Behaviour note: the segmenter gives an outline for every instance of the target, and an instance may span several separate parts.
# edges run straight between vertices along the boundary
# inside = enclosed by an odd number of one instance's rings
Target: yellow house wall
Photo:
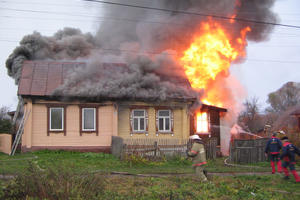
[[[51,131],[49,136],[47,136],[47,108],[45,104],[41,103],[33,104],[29,101],[26,105],[28,109],[28,107],[32,107],[31,113],[26,123],[23,136],[22,137],[22,146],[25,146],[27,148],[36,147],[43,146],[41,147],[61,146],[61,147],[65,146],[78,147],[82,146],[86,147],[91,146],[101,146],[103,147],[111,145],[111,137],[114,133],[117,128],[113,127],[117,124],[114,121],[116,118],[114,113],[115,109],[113,105],[106,105],[98,107],[98,136],[94,133],[82,133],[82,136],[80,136],[80,109],[78,104],[71,105],[67,105],[66,110],[66,136],[62,133],[52,133]]]
[[[0,152],[7,153],[5,154],[10,154],[11,150],[12,142],[12,135],[8,134],[1,134],[0,132]]]
[[[145,135],[147,134],[130,134],[130,106],[122,105],[124,106],[119,106],[118,114],[118,125],[119,123],[118,130],[119,136],[125,139],[130,138],[168,138],[181,139],[185,139],[189,137],[189,118],[187,110],[187,105],[176,106],[176,108],[172,108],[173,112],[174,120],[174,134],[162,134],[156,135],[156,128],[155,109],[155,105],[147,104],[142,104],[147,106],[146,111],[147,109],[148,115],[148,136]]]

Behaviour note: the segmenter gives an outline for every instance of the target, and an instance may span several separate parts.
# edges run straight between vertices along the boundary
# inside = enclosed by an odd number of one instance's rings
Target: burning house
[[[114,6],[102,12],[112,14],[121,19],[129,19],[128,23],[107,21],[102,23],[96,34],[84,34],[79,29],[67,28],[47,37],[36,32],[23,38],[20,44],[8,58],[6,64],[10,76],[14,78],[19,87],[18,95],[24,99],[26,109],[32,111],[26,123],[22,143],[24,150],[39,148],[86,148],[109,149],[111,136],[117,135],[123,137],[171,137],[186,138],[191,134],[197,133],[205,137],[217,137],[222,150],[226,155],[230,138],[230,129],[236,120],[244,94],[243,90],[236,78],[230,73],[230,65],[242,62],[246,55],[247,40],[259,42],[265,40],[272,29],[270,24],[254,23],[258,21],[276,22],[276,16],[270,9],[275,1],[271,0],[259,0],[255,1],[237,0],[216,1],[172,0],[149,1],[151,7],[162,7],[175,12],[160,12],[160,22],[154,22],[153,10],[135,9],[124,13],[121,7]]]

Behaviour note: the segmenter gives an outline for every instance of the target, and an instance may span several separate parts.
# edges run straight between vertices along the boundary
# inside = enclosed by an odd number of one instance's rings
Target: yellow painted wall
[[[144,104],[137,104],[143,106],[147,106],[146,109],[148,113],[148,119],[149,117],[148,124],[149,128],[148,129],[148,136],[145,134],[136,134],[130,135],[130,107],[133,105],[120,105],[118,111],[118,124],[119,122],[118,130],[119,136],[125,139],[130,138],[168,138],[181,139],[185,139],[189,137],[189,118],[187,110],[187,104],[182,104],[176,105],[176,103],[172,105],[173,112],[174,118],[174,132],[173,136],[170,134],[162,134],[156,135],[156,128],[155,109],[155,105],[148,104],[142,103]],[[163,104],[158,106],[164,106]]]
[[[0,152],[7,153],[5,154],[10,154],[11,150],[12,142],[12,135],[8,134],[0,134]]]
[[[116,117],[114,115],[115,109],[113,105],[103,105],[98,108],[98,118],[99,124],[98,131],[98,136],[94,133],[82,133],[82,136],[80,136],[80,118],[79,113],[80,111],[79,104],[68,105],[66,108],[66,136],[62,133],[52,133],[51,131],[49,136],[47,136],[47,109],[46,105],[40,102],[32,105],[29,100],[25,107],[29,108],[32,107],[31,113],[26,123],[23,136],[22,137],[22,146],[29,148],[37,146],[74,146],[82,146],[86,147],[91,146],[102,146],[102,147],[111,145],[111,137],[117,128],[113,126],[117,125],[114,121]]]

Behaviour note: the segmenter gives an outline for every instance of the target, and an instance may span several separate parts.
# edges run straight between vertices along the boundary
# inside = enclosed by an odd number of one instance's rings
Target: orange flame
[[[219,75],[228,76],[231,63],[239,58],[244,57],[246,54],[244,50],[247,44],[246,37],[247,32],[251,31],[250,27],[247,27],[241,30],[239,38],[233,39],[221,25],[216,22],[209,21],[201,24],[202,33],[196,36],[193,42],[181,58],[184,67],[185,73],[191,85],[195,89],[204,89],[205,94],[202,100],[203,103],[222,107],[223,105],[222,99],[218,99],[218,93],[223,92],[208,86],[216,80]]]

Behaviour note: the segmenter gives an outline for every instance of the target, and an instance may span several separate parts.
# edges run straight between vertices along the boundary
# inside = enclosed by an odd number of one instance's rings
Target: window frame
[[[96,108],[82,108],[82,131],[96,131]],[[84,116],[85,110],[91,110],[95,111],[93,113],[94,121],[93,119],[93,124],[94,128],[92,129],[87,129],[84,127],[85,123],[85,119]]]
[[[147,128],[146,121],[146,111],[147,113],[146,109],[132,109],[132,132],[135,133],[142,133],[146,132]],[[136,111],[144,111],[144,115],[142,116],[134,116],[134,112]],[[134,130],[134,119],[138,118],[136,119],[138,119],[138,130]],[[144,119],[144,128],[142,131],[140,128],[140,119]]]
[[[99,119],[98,112],[99,106],[95,105],[79,105],[80,110],[79,114],[80,122],[79,121],[80,128],[79,126],[80,131],[80,135],[81,137],[83,133],[96,133],[97,137],[99,135],[98,133]],[[95,129],[84,129],[84,109],[94,109],[94,121]]]
[[[53,132],[60,132],[64,130],[64,108],[62,107],[51,107],[49,108],[50,110],[50,123],[49,121],[50,125],[50,131]],[[52,110],[54,110],[54,109],[58,110],[58,109],[62,111],[61,114],[61,127],[63,128],[59,129],[56,129],[51,127],[52,125]]]
[[[47,110],[47,136],[50,136],[50,133],[63,133],[65,137],[66,135],[66,129],[67,121],[66,119],[67,105],[61,104],[46,104]],[[54,108],[62,108],[62,129],[51,129],[51,109],[53,109]]]
[[[129,117],[128,115],[129,122],[130,136],[133,136],[135,134],[145,134],[145,136],[148,136],[149,134],[149,108],[148,106],[134,105],[129,107]],[[144,110],[145,115],[145,122],[144,120],[145,126],[145,130],[143,131],[134,131],[133,129],[134,124],[133,111],[135,111],[136,110]]]
[[[172,111],[169,109],[158,109],[157,112],[157,119],[158,117],[157,128],[158,132],[163,133],[171,133],[172,131]],[[168,111],[169,113],[169,115],[167,116],[161,116],[159,115],[160,111]],[[169,124],[169,129],[167,130],[165,130],[166,121],[167,119],[165,118],[168,118]],[[163,119],[163,130],[160,130],[160,119]]]

